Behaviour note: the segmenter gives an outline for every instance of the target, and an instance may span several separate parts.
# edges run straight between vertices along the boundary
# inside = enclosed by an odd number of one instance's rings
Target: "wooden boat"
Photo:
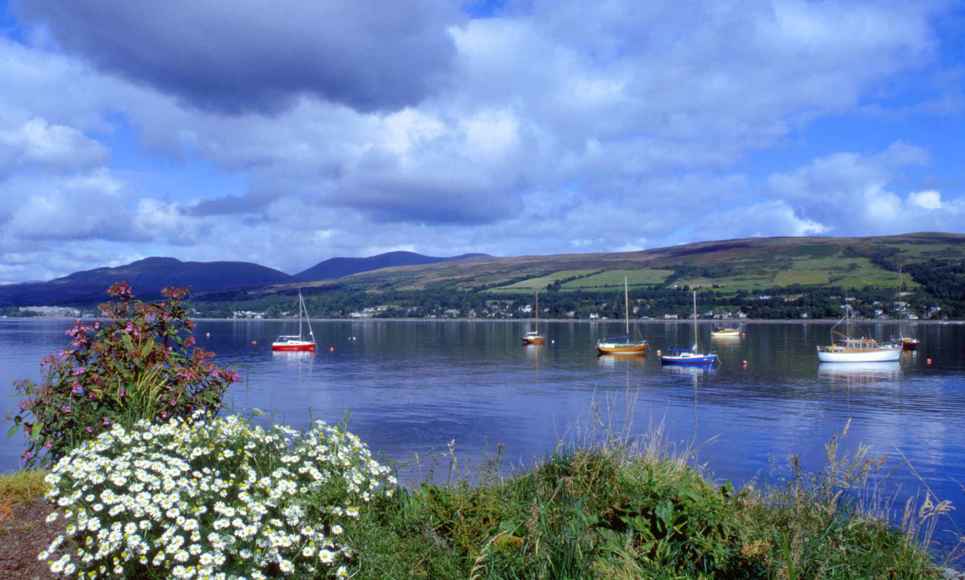
[[[543,345],[545,342],[545,337],[540,334],[538,330],[539,314],[538,292],[535,293],[535,317],[534,328],[526,332],[522,337],[522,342],[527,345]]]
[[[279,352],[314,352],[316,349],[316,343],[305,303],[300,290],[298,296],[299,302],[298,322],[299,326],[298,335],[280,335],[272,344],[272,351]],[[309,338],[303,336],[303,321],[307,324]]]
[[[880,362],[893,362],[899,360],[902,349],[901,344],[880,344],[876,339],[864,337],[855,338],[850,335],[851,307],[846,305],[845,317],[838,321],[831,329],[831,344],[817,347],[818,360],[823,363],[857,363]],[[846,331],[842,332],[835,329],[844,322]]]
[[[690,350],[682,349],[672,349],[665,354],[661,355],[661,364],[666,365],[709,366],[716,365],[719,361],[718,356],[714,353],[700,353],[698,346],[699,340],[697,311],[696,306],[696,291],[693,291],[693,298],[694,343]]]
[[[645,354],[649,346],[647,340],[636,340],[631,336],[629,324],[628,278],[625,276],[625,321],[626,335],[617,337],[607,337],[598,341],[596,346],[599,355],[641,355]]]

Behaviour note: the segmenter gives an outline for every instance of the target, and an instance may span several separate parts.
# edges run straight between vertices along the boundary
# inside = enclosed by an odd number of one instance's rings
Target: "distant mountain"
[[[352,258],[338,257],[325,260],[293,276],[295,280],[305,282],[324,280],[330,280],[364,272],[390,267],[422,265],[443,262],[449,262],[474,258],[489,258],[486,254],[474,253],[448,257],[434,257],[406,251],[394,251],[373,256],[360,258]]]
[[[211,262],[183,262],[175,258],[153,257],[116,267],[104,267],[75,273],[49,281],[0,286],[0,306],[83,304],[95,303],[106,299],[105,290],[116,281],[124,280],[131,284],[138,297],[149,299],[157,298],[162,288],[168,286],[188,287],[194,294],[261,287],[293,281],[291,276],[280,271],[252,263],[227,261]]]

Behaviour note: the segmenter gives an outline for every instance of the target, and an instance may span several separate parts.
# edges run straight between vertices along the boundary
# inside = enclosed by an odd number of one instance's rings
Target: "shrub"
[[[79,321],[66,333],[72,338],[71,347],[43,360],[44,379],[38,384],[28,380],[17,383],[17,391],[24,396],[12,429],[23,428],[29,442],[22,458],[28,464],[53,463],[79,443],[119,423],[129,426],[140,420],[164,421],[173,417],[189,418],[197,410],[216,411],[220,408],[224,391],[237,377],[232,371],[216,367],[210,360],[213,354],[194,346],[193,325],[183,304],[187,290],[169,288],[162,291],[167,300],[157,303],[145,303],[134,299],[132,289],[125,283],[116,283],[107,292],[113,300],[100,306],[101,313],[107,320],[84,324]]]
[[[66,537],[59,536],[38,557],[49,562],[53,573],[91,577],[206,577],[210,576],[260,578],[271,576],[346,576],[353,549],[343,542],[343,528],[374,498],[393,494],[395,481],[355,435],[318,421],[304,436],[280,426],[267,431],[233,417],[213,419],[201,416],[190,422],[178,417],[163,425],[140,422],[132,431],[118,425],[70,452],[55,465],[46,480],[51,487],[46,498],[57,507],[47,521],[66,518]]]

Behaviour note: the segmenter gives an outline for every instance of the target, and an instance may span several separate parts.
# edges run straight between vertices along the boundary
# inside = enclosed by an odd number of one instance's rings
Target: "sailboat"
[[[693,291],[693,298],[694,343],[690,350],[682,349],[673,349],[666,354],[661,355],[661,363],[665,365],[683,365],[706,366],[713,365],[719,362],[718,356],[713,353],[700,353],[698,347],[698,322],[696,302],[696,291]]]
[[[299,305],[298,320],[299,328],[298,335],[280,335],[272,344],[272,350],[284,352],[314,352],[316,349],[316,342],[305,302],[299,289],[298,297]],[[304,337],[303,332],[303,326],[307,325],[308,331],[308,338]]]
[[[533,329],[526,332],[522,337],[522,342],[527,345],[541,345],[545,343],[545,337],[540,334],[538,329],[539,313],[538,290],[535,295],[535,320]]]
[[[711,330],[711,339],[739,339],[743,336],[743,332],[740,328],[726,327],[716,327]]]
[[[609,337],[602,339],[597,342],[597,350],[599,355],[640,355],[645,353],[648,348],[648,342],[645,340],[633,340],[630,333],[629,316],[628,278],[625,276],[625,335],[620,337]]]
[[[891,362],[899,360],[902,348],[899,344],[882,345],[872,338],[853,338],[850,334],[851,318],[850,314],[851,310],[850,305],[845,304],[845,316],[831,327],[831,344],[826,346],[817,346],[817,353],[820,362],[848,363]],[[835,330],[843,321],[845,325],[845,332]]]
[[[897,343],[901,345],[903,351],[916,351],[919,345],[919,339],[912,337],[905,337],[901,329],[901,324],[899,321],[899,336],[896,340]],[[898,286],[896,293],[895,302],[897,303],[899,298],[901,297],[902,283],[902,278],[901,265],[899,262],[898,269]]]

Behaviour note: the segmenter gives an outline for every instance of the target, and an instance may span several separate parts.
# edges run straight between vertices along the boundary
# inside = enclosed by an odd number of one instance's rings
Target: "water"
[[[900,499],[923,488],[919,476],[938,496],[952,501],[960,508],[943,525],[941,539],[947,544],[965,528],[965,355],[965,325],[918,324],[904,330],[922,340],[917,354],[906,353],[898,365],[820,366],[814,348],[829,339],[828,324],[770,323],[748,324],[742,341],[709,341],[710,325],[701,325],[701,342],[719,353],[723,363],[714,371],[662,368],[657,357],[618,359],[596,356],[593,344],[600,336],[622,332],[622,323],[549,322],[541,325],[548,340],[544,347],[522,347],[519,338],[528,326],[522,322],[388,321],[331,321],[314,323],[320,352],[310,356],[270,353],[271,338],[292,328],[273,321],[203,321],[196,328],[200,345],[216,352],[218,362],[240,372],[242,379],[229,392],[227,405],[235,412],[266,411],[261,421],[275,421],[303,427],[315,418],[335,422],[348,418],[349,424],[380,456],[401,461],[403,476],[411,480],[447,471],[446,446],[454,440],[461,466],[477,465],[502,447],[507,468],[526,466],[553,450],[559,441],[572,439],[591,424],[594,405],[614,429],[643,433],[662,423],[670,443],[697,445],[700,461],[707,463],[714,477],[742,484],[754,479],[773,482],[792,453],[800,454],[805,468],[818,469],[822,464],[824,443],[852,419],[846,451],[862,441],[889,458],[887,487]],[[8,396],[0,398],[0,417],[16,409],[12,380],[40,377],[40,358],[65,346],[68,320],[0,320],[0,386]],[[664,323],[637,324],[636,330],[650,340],[653,350],[692,343],[690,324]],[[17,468],[22,439],[0,439],[0,472]],[[884,340],[894,335],[896,326],[882,323],[855,326],[857,332]]]

